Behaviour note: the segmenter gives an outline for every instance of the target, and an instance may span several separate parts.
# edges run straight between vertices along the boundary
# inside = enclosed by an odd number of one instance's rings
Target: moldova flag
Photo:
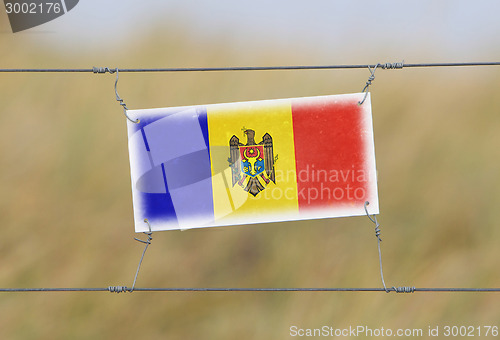
[[[149,231],[144,219],[149,221],[154,231],[335,217],[364,215],[364,201],[370,201],[370,213],[378,214],[378,199],[370,96],[359,106],[364,94],[339,95],[168,108],[127,111],[131,119],[139,119],[139,123],[128,122],[128,131],[135,227],[136,232]]]

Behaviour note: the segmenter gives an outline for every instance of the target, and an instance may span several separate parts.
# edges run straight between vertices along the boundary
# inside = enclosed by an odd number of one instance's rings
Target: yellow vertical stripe
[[[293,219],[298,217],[297,186],[295,172],[295,160],[291,105],[290,100],[276,100],[272,101],[251,102],[211,105],[207,106],[211,164],[214,201],[215,224],[240,224]],[[229,141],[233,135],[239,138],[240,143],[247,144],[247,139],[243,129],[250,129],[255,131],[255,141],[258,145],[265,133],[269,133],[273,140],[273,149],[274,157],[278,159],[275,164],[276,183],[270,182],[267,186],[263,180],[259,179],[265,188],[254,197],[237,184],[232,185],[232,176],[228,160],[230,153]]]

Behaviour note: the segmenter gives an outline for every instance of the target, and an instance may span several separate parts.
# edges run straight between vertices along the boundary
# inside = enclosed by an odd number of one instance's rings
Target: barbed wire
[[[127,292],[213,292],[382,292],[387,293],[386,288],[178,288],[174,287],[162,288],[140,288],[136,287],[132,290],[124,286],[111,286],[106,288],[0,288],[0,293],[5,292],[85,292],[112,292],[116,293]],[[449,292],[453,293],[496,292],[500,292],[500,288],[428,288],[406,287],[399,287],[399,289],[391,291],[398,293],[430,293]]]
[[[202,72],[227,71],[258,71],[281,70],[317,70],[340,69],[362,69],[378,67],[384,69],[418,68],[429,67],[456,67],[479,66],[500,66],[500,62],[453,62],[431,63],[411,63],[398,62],[394,63],[359,64],[327,65],[307,65],[285,66],[245,66],[223,67],[189,67],[167,68],[120,68],[112,67],[74,68],[6,68],[0,69],[0,72],[18,73],[49,73],[53,72],[62,73],[113,73],[117,71],[122,72]]]

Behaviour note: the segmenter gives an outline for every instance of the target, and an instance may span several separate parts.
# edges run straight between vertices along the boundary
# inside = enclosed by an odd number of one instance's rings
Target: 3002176
[[[477,337],[486,336],[492,336],[497,337],[499,334],[498,326],[443,326],[443,336],[450,337],[468,337],[479,336]]]
[[[5,3],[6,13],[9,14],[45,14],[53,13],[57,14],[62,11],[61,4],[57,2],[34,3],[32,2],[20,2],[10,3]]]

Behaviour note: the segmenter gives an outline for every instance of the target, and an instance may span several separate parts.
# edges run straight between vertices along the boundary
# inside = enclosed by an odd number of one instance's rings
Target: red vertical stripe
[[[338,100],[317,98],[313,100],[292,100],[292,113],[294,136],[299,208],[299,211],[317,208],[358,206],[364,202],[368,194],[368,183],[369,175],[365,160],[367,156],[363,132],[363,123],[362,110],[356,100]]]

